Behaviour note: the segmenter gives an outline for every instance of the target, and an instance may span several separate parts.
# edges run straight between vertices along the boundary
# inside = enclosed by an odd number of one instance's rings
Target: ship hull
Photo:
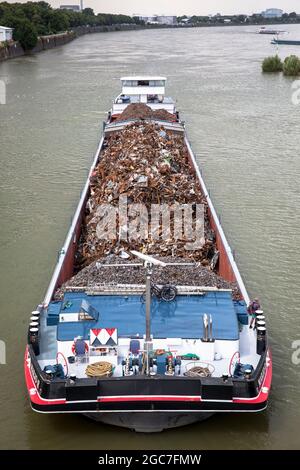
[[[161,432],[165,430],[184,426],[205,420],[212,416],[215,413],[201,412],[192,414],[190,413],[176,413],[172,412],[168,413],[135,413],[130,413],[86,413],[85,416],[95,421],[111,425],[130,429],[136,432],[151,433]]]
[[[295,45],[300,46],[300,40],[280,40],[274,39],[272,42],[272,44],[283,45]]]
[[[264,352],[252,378],[246,381],[236,381],[230,377],[227,381],[220,378],[209,378],[197,379],[185,377],[169,377],[165,376],[153,378],[138,376],[101,379],[82,379],[81,383],[75,384],[68,380],[49,382],[43,373],[31,345],[26,348],[24,367],[27,388],[33,410],[43,413],[81,414],[95,421],[148,433],[183,426],[204,420],[216,413],[233,412],[257,412],[266,409],[272,374],[272,362],[266,339]],[[99,160],[103,144],[103,137],[98,148],[65,242],[60,252],[58,261],[44,300],[44,305],[48,305],[52,300],[55,289],[71,277],[74,269],[74,259],[89,191],[89,179]],[[249,297],[211,200],[185,131],[184,136],[191,168],[200,183],[202,191],[206,198],[208,207],[208,215],[211,227],[215,231],[217,245],[220,255],[218,274],[228,281],[238,283],[243,299],[249,304]],[[165,124],[175,128],[178,124]]]

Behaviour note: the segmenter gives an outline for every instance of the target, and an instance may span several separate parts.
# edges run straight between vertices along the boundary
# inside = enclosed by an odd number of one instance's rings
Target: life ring
[[[239,351],[236,351],[232,356],[229,365],[229,376],[231,377],[233,376],[235,365],[236,367],[236,363],[240,363],[240,355]],[[233,367],[234,365],[234,368]]]
[[[63,353],[59,351],[58,351],[56,355],[56,363],[59,364],[58,359],[59,356],[63,356],[62,357],[64,361],[64,364],[62,364],[66,369],[65,377],[66,376],[68,376],[68,363]]]
[[[74,341],[71,348],[73,355],[75,355],[75,341]],[[85,351],[86,353],[89,352],[89,348],[86,342],[85,343]]]

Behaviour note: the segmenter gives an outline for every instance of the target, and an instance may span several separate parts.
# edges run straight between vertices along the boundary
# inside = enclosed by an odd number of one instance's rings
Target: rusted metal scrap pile
[[[173,122],[176,119],[174,115],[163,109],[153,110],[145,104],[141,103],[132,103],[126,107],[124,111],[117,117],[116,121],[124,121],[132,119],[153,119]]]
[[[115,255],[111,255],[91,264],[83,269],[57,290],[55,298],[58,300],[62,298],[65,291],[83,287],[86,289],[94,289],[101,285],[130,284],[140,284],[145,285],[145,270],[143,266],[139,265],[139,260],[125,260]],[[170,257],[158,257],[165,262],[173,264],[165,267],[153,266],[152,273],[152,280],[157,284],[171,283],[175,285],[181,285],[215,287],[222,289],[233,289],[233,296],[239,299],[240,295],[235,283],[229,283],[208,268],[198,263],[190,263],[187,265],[184,260]]]
[[[153,123],[139,122],[127,126],[120,132],[114,134],[108,138],[99,163],[94,172],[91,179],[91,195],[87,203],[86,215],[77,256],[77,265],[81,268],[88,265],[94,261],[112,254],[121,255],[125,252],[124,258],[132,258],[130,250],[138,250],[142,252],[159,256],[173,256],[199,262],[203,265],[209,265],[215,253],[215,245],[214,234],[209,227],[207,216],[207,205],[206,200],[201,191],[199,183],[192,171],[188,158],[188,152],[182,135],[166,132],[164,128]],[[107,204],[118,208],[120,196],[127,197],[128,206],[132,204],[143,204],[151,214],[152,204],[166,204],[170,206],[175,203],[184,204],[203,204],[205,216],[205,232],[204,245],[198,249],[189,250],[185,249],[187,240],[183,235],[181,239],[175,240],[171,237],[167,239],[155,239],[150,232],[135,241],[128,236],[128,240],[121,240],[116,235],[115,239],[100,238],[96,227],[103,218],[103,214],[99,214],[99,207]],[[130,214],[129,223],[140,214]]]

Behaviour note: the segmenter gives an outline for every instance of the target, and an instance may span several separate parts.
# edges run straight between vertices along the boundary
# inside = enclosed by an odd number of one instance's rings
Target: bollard
[[[39,355],[40,354],[39,341],[39,328],[37,327],[30,327],[28,336],[29,342],[32,345],[35,355]]]
[[[257,329],[257,346],[256,350],[257,354],[261,355],[265,350],[266,346],[266,328],[262,326],[259,326]]]

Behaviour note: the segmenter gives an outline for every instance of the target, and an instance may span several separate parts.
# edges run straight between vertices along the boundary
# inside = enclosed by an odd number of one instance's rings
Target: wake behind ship
[[[103,128],[103,134],[73,219],[45,297],[31,314],[24,365],[26,382],[32,408],[40,413],[81,413],[97,420],[146,432],[152,432],[192,423],[219,412],[247,412],[260,411],[266,408],[271,385],[272,367],[264,314],[259,305],[254,313],[254,328],[249,327],[248,313],[250,300],[199,169],[182,121],[172,99],[165,96],[166,77],[134,77],[122,77],[122,92],[115,100]]]

